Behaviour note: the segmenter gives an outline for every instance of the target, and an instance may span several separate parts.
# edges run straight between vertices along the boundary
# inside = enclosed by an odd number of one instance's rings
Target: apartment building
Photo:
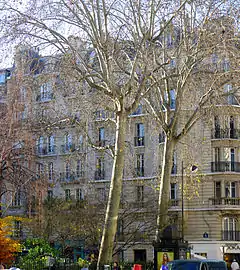
[[[107,106],[109,100],[102,100],[93,89],[89,90],[85,84],[65,83],[58,71],[57,65],[49,58],[40,56],[34,49],[28,56],[34,60],[31,66],[25,66],[26,49],[22,48],[16,56],[16,66],[10,81],[22,75],[20,91],[25,104],[17,118],[18,122],[31,124],[34,128],[33,158],[30,167],[36,174],[36,184],[40,178],[46,180],[38,189],[39,195],[38,199],[42,200],[47,197],[61,197],[67,200],[81,200],[85,198],[93,203],[102,202],[102,211],[107,200],[112,165],[111,148],[104,150],[104,146],[113,146],[115,138],[115,127],[111,120],[115,117],[113,110]],[[222,92],[227,94],[214,105],[214,110],[198,121],[191,131],[176,148],[173,157],[172,177],[170,187],[169,211],[171,214],[175,237],[183,237],[188,241],[193,252],[211,259],[224,259],[230,262],[234,256],[240,261],[239,233],[240,189],[238,177],[240,172],[239,137],[239,95],[236,81],[233,86],[229,81],[222,86]],[[119,224],[116,239],[117,245],[128,243],[118,254],[120,259],[131,261],[148,261],[153,259],[153,242],[158,196],[158,172],[164,144],[164,136],[142,103],[128,118],[124,177]],[[22,209],[22,215],[26,214],[24,197],[20,189],[11,199],[12,203],[7,212],[18,214]],[[208,65],[227,73],[230,68],[230,63],[226,57],[219,65],[215,53]],[[171,91],[171,111],[175,109],[175,93]],[[198,167],[198,171],[193,173],[190,169],[192,165]],[[176,61],[169,64],[175,66]],[[42,125],[43,129],[35,128]],[[182,190],[182,180],[185,186]],[[5,196],[2,200],[10,199]]]

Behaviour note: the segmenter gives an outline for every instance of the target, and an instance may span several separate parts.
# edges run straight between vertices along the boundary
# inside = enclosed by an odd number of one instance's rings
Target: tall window
[[[230,135],[229,133],[230,137],[231,138],[235,138],[236,137],[235,130],[235,120],[233,116],[230,116]]]
[[[137,154],[137,166],[136,170],[137,176],[144,176],[144,154]]]
[[[44,137],[42,136],[40,136],[37,143],[38,151],[38,153],[43,153],[44,141]]]
[[[223,220],[223,240],[240,240],[235,237],[239,235],[236,234],[237,220],[237,219],[233,217],[224,217]]]
[[[48,190],[48,195],[47,196],[48,200],[53,198],[53,190]]]
[[[21,221],[17,220],[15,220],[14,223],[14,229],[13,236],[16,237],[21,237],[22,233],[22,226]]]
[[[228,84],[227,84],[225,85],[224,86],[224,91],[227,96],[227,104],[232,105],[236,105],[237,103],[235,96],[233,92],[233,90],[232,85]]]
[[[17,191],[13,194],[12,205],[13,206],[21,206],[21,193],[19,189],[18,191]]]
[[[69,181],[70,179],[71,169],[70,168],[70,164],[68,161],[66,164],[66,169],[65,167],[66,171],[66,180]]]
[[[219,117],[217,116],[214,117],[215,132],[215,138],[220,138],[220,124]]]
[[[142,123],[137,123],[136,126],[136,133],[135,142],[135,146],[144,146],[144,124]]]
[[[65,142],[66,150],[69,151],[70,151],[70,150],[72,146],[72,135],[70,134],[66,134],[65,137]]]
[[[83,177],[84,175],[84,169],[82,160],[79,159],[77,162],[77,167],[76,171],[77,177]]]
[[[71,190],[69,189],[65,189],[65,200],[67,201],[71,200]]]
[[[172,161],[173,162],[172,167],[171,173],[174,174],[178,173],[177,172],[177,155],[176,151],[174,151]]]
[[[225,197],[231,198],[235,198],[236,196],[236,182],[227,182],[225,185]]]
[[[55,144],[55,139],[53,135],[52,135],[48,137],[48,152],[50,153],[54,153],[54,152],[55,148],[54,150]]]
[[[171,183],[170,186],[170,199],[172,200],[176,200],[177,198],[177,184],[175,183]]]
[[[176,94],[175,89],[171,89],[173,90],[170,90],[170,109],[174,109],[173,110],[176,108]]]
[[[99,146],[104,146],[105,144],[105,131],[104,127],[100,127],[102,128],[99,128]]]
[[[53,164],[51,161],[48,165],[49,180],[49,181],[53,181]]]
[[[47,83],[43,83],[40,87],[40,100],[44,101],[45,100],[50,100],[52,97],[52,87],[50,82],[45,82]]]
[[[78,201],[83,200],[83,194],[82,189],[78,189],[80,188],[76,189],[76,200]]]
[[[39,177],[44,174],[44,165],[41,163],[36,163],[36,169],[37,177]]]
[[[104,167],[105,167],[104,162],[104,158],[102,157],[98,157],[96,160],[96,171],[95,178],[96,180],[103,179],[104,179],[105,174]]]
[[[221,198],[221,182],[219,181],[217,181],[213,184],[215,184],[215,188],[214,186],[215,192],[214,190],[215,195],[214,193],[215,198],[218,198],[216,199]]]

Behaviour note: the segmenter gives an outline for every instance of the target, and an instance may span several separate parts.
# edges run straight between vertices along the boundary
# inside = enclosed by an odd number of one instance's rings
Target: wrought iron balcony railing
[[[137,146],[144,146],[144,136],[136,136],[138,137],[134,137],[134,145]]]
[[[56,150],[56,145],[43,145],[41,146],[37,146],[36,149],[36,154],[39,155],[43,156],[46,155],[55,155],[57,151]]]
[[[240,162],[223,161],[220,161],[216,162],[211,162],[211,171],[214,172],[226,172],[230,171],[235,172],[240,172]]]
[[[234,205],[239,206],[240,204],[240,199],[239,197],[237,198],[221,197],[223,198],[209,198],[209,201],[210,199],[212,205],[229,205],[233,206]]]
[[[238,129],[225,128],[225,129],[220,128],[216,128],[212,130],[212,139],[240,139],[240,130]]]
[[[105,177],[105,171],[103,170],[96,170],[95,173],[95,180],[103,180]]]
[[[61,153],[66,154],[70,153],[75,151],[75,144],[63,144],[65,145],[61,145]]]
[[[225,241],[240,241],[240,231],[235,231],[223,230],[222,233],[222,240]]]

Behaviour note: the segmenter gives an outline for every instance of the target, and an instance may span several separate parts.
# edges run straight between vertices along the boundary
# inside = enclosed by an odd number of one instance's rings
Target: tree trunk
[[[119,112],[117,116],[116,129],[116,138],[115,145],[114,158],[112,172],[111,182],[107,207],[106,211],[104,228],[101,243],[99,254],[98,263],[98,269],[102,266],[111,262],[112,260],[113,245],[117,227],[117,222],[121,195],[124,164],[124,156],[126,128],[126,124],[127,118],[125,112]]]
[[[172,169],[174,148],[176,143],[174,139],[172,138],[167,138],[167,135],[165,139],[163,158],[162,163],[162,167],[160,183],[159,191],[158,208],[157,221],[156,238],[155,240],[157,241],[161,235],[162,231],[168,224],[168,211],[170,196],[170,185],[171,171]]]

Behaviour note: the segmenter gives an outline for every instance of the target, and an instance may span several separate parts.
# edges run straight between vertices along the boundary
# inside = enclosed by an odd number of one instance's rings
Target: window
[[[215,132],[215,138],[220,138],[220,124],[219,117],[217,116],[214,117]]]
[[[217,198],[221,198],[221,183],[222,182],[219,181],[215,182],[215,184],[214,191],[215,189],[214,197]]]
[[[224,85],[224,92],[227,96],[227,104],[231,105],[235,105],[238,104],[234,94],[233,91],[232,85],[228,84]]]
[[[175,110],[176,106],[176,94],[175,89],[171,89],[171,90],[165,92],[164,94],[163,111],[164,111],[168,108],[172,110]]]
[[[171,183],[170,186],[170,199],[172,200],[176,200],[177,198],[177,184],[175,183]]]
[[[14,223],[14,229],[13,236],[16,237],[21,237],[22,233],[22,226],[21,221],[17,220],[15,220]]]
[[[53,135],[52,135],[48,137],[48,152],[50,153],[54,153],[55,143],[55,139]]]
[[[236,239],[237,234],[236,233],[237,219],[233,217],[224,217],[223,220],[223,240],[238,240],[240,239]]]
[[[95,179],[97,180],[104,179],[105,175],[104,166],[104,158],[102,157],[98,157],[96,160],[96,166]]]
[[[5,71],[4,73],[0,73],[0,84],[4,84],[6,80],[6,76]]]
[[[235,124],[235,120],[233,116],[230,116],[230,135],[229,133],[231,139],[232,138],[236,138],[236,135],[235,132],[236,134],[235,130],[235,126],[234,128]]]
[[[123,219],[118,219],[117,222],[117,232],[119,235],[123,235],[124,231],[124,223]]]
[[[138,177],[144,176],[144,154],[137,154],[137,164],[136,173]]]
[[[48,165],[49,180],[49,181],[53,181],[53,164],[51,161]]]
[[[53,197],[53,190],[48,190],[47,197],[48,200],[51,200]]]
[[[230,63],[228,59],[224,59],[222,62],[222,67],[224,72],[226,72],[230,70]]]
[[[80,135],[79,138],[79,150],[82,151],[83,151],[83,135]]]
[[[102,147],[105,145],[105,131],[104,127],[100,127],[102,128],[99,128],[99,146]]]
[[[71,148],[72,144],[72,135],[70,134],[66,134],[65,137],[65,142],[67,150],[69,150]]]
[[[78,160],[77,163],[77,167],[76,171],[77,177],[83,177],[84,175],[84,171],[83,166],[84,168],[82,160]]]
[[[144,124],[142,123],[137,123],[135,128],[136,132],[135,142],[135,146],[144,146]]]
[[[71,174],[71,172],[70,165],[67,161],[65,169],[66,171],[66,178],[65,178],[68,182],[70,180]]]
[[[12,205],[13,206],[21,206],[21,193],[19,189],[18,191],[17,191],[13,194]]]
[[[82,189],[76,189],[76,200],[78,201],[83,200],[83,196]]]
[[[137,186],[137,202],[142,203],[144,202],[144,186]]]
[[[36,163],[36,169],[37,177],[42,177],[40,176],[44,174],[44,167],[42,163]]]
[[[227,182],[225,185],[225,197],[230,198],[235,198],[236,196],[236,182]]]
[[[170,90],[170,109],[174,109],[173,110],[176,108],[176,94],[175,89],[171,89],[173,90]]]
[[[47,83],[43,83],[40,87],[40,100],[42,101],[46,101],[52,99],[52,87],[50,82],[45,82]]]
[[[172,163],[172,167],[171,174],[176,174],[177,172],[177,163],[176,165],[177,161],[177,155],[176,151],[174,151],[172,159],[173,165]]]
[[[41,154],[43,153],[44,143],[44,137],[42,136],[40,136],[37,143],[38,149],[38,153]]]
[[[65,200],[67,201],[71,200],[71,193],[70,189],[66,189],[65,192]]]

